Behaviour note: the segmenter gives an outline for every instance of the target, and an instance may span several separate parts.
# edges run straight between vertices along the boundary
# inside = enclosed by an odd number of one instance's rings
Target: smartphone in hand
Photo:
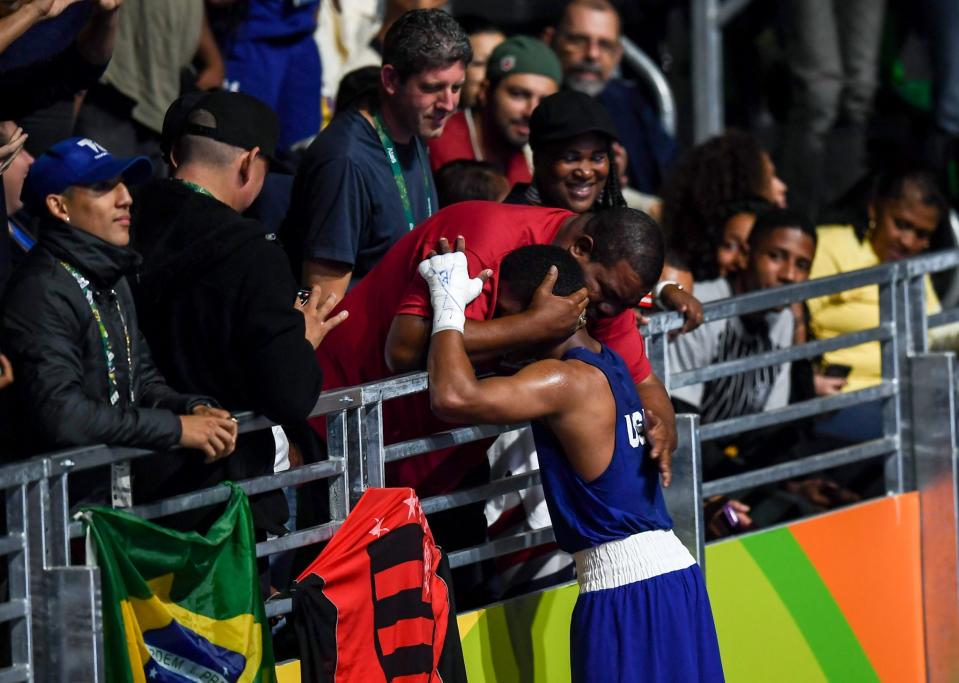
[[[851,371],[851,366],[842,364],[829,364],[824,369],[822,373],[825,377],[845,379],[847,378]]]

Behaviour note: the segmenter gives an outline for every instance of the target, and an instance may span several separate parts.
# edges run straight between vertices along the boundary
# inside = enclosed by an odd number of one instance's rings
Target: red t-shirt
[[[551,244],[564,221],[575,214],[562,209],[474,201],[455,204],[440,211],[396,242],[379,264],[350,291],[334,312],[345,309],[351,313],[348,320],[330,332],[316,352],[324,375],[324,391],[388,378],[392,374],[385,362],[386,341],[394,316],[404,313],[432,319],[428,287],[416,268],[443,236],[453,243],[458,235],[464,236],[470,275],[475,276],[484,269],[491,268],[494,272],[479,297],[466,308],[466,318],[479,321],[491,319],[495,311],[498,288],[498,266],[506,254],[520,247],[535,244]],[[384,442],[389,444],[450,428],[432,415],[426,394],[387,401],[384,405]],[[620,353],[638,384],[652,372],[632,312],[628,310],[617,316],[590,324],[590,335]],[[421,496],[448,489],[455,485],[456,475],[437,466],[442,457],[438,451],[429,458],[415,458],[398,462],[393,472],[407,471],[392,481],[399,484],[416,487]],[[434,480],[430,485],[423,485],[426,479]]]
[[[455,114],[448,120],[441,137],[427,141],[430,154],[430,166],[434,173],[445,164],[457,160],[466,159],[473,160],[477,158],[471,142],[465,112],[461,111]],[[521,150],[517,150],[510,159],[505,172],[506,177],[511,187],[518,183],[529,183],[533,181],[526,157]]]

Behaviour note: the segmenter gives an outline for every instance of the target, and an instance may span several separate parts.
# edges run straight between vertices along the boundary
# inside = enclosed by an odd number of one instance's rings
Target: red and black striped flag
[[[294,622],[300,649],[302,680],[311,682],[416,683],[465,683],[466,677],[452,596],[449,563],[435,544],[415,492],[409,488],[369,489],[316,560],[302,573],[292,589]]]

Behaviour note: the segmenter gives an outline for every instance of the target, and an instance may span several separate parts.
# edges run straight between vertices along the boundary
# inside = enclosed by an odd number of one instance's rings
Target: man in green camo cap
[[[441,137],[429,142],[431,165],[434,171],[453,160],[474,159],[490,162],[500,169],[511,184],[531,182],[531,155],[528,145],[530,116],[542,99],[558,91],[562,78],[561,64],[553,51],[542,41],[526,36],[513,36],[497,46],[488,60],[486,79],[480,87],[476,107],[462,111],[450,118]]]

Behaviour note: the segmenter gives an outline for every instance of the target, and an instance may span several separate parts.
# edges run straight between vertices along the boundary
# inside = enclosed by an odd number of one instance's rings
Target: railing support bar
[[[920,521],[921,557],[927,681],[959,681],[959,550],[957,538],[959,531],[959,457],[957,451],[956,363],[953,354],[921,354],[910,359],[909,366],[912,383],[924,389],[912,394],[917,481],[920,499]]]
[[[699,439],[699,415],[681,414],[676,416],[676,425],[678,445],[673,455],[672,466],[673,475],[671,485],[663,491],[669,511],[674,523],[674,530],[677,536],[690,551],[705,572],[705,536],[703,506],[701,455],[701,443]]]

